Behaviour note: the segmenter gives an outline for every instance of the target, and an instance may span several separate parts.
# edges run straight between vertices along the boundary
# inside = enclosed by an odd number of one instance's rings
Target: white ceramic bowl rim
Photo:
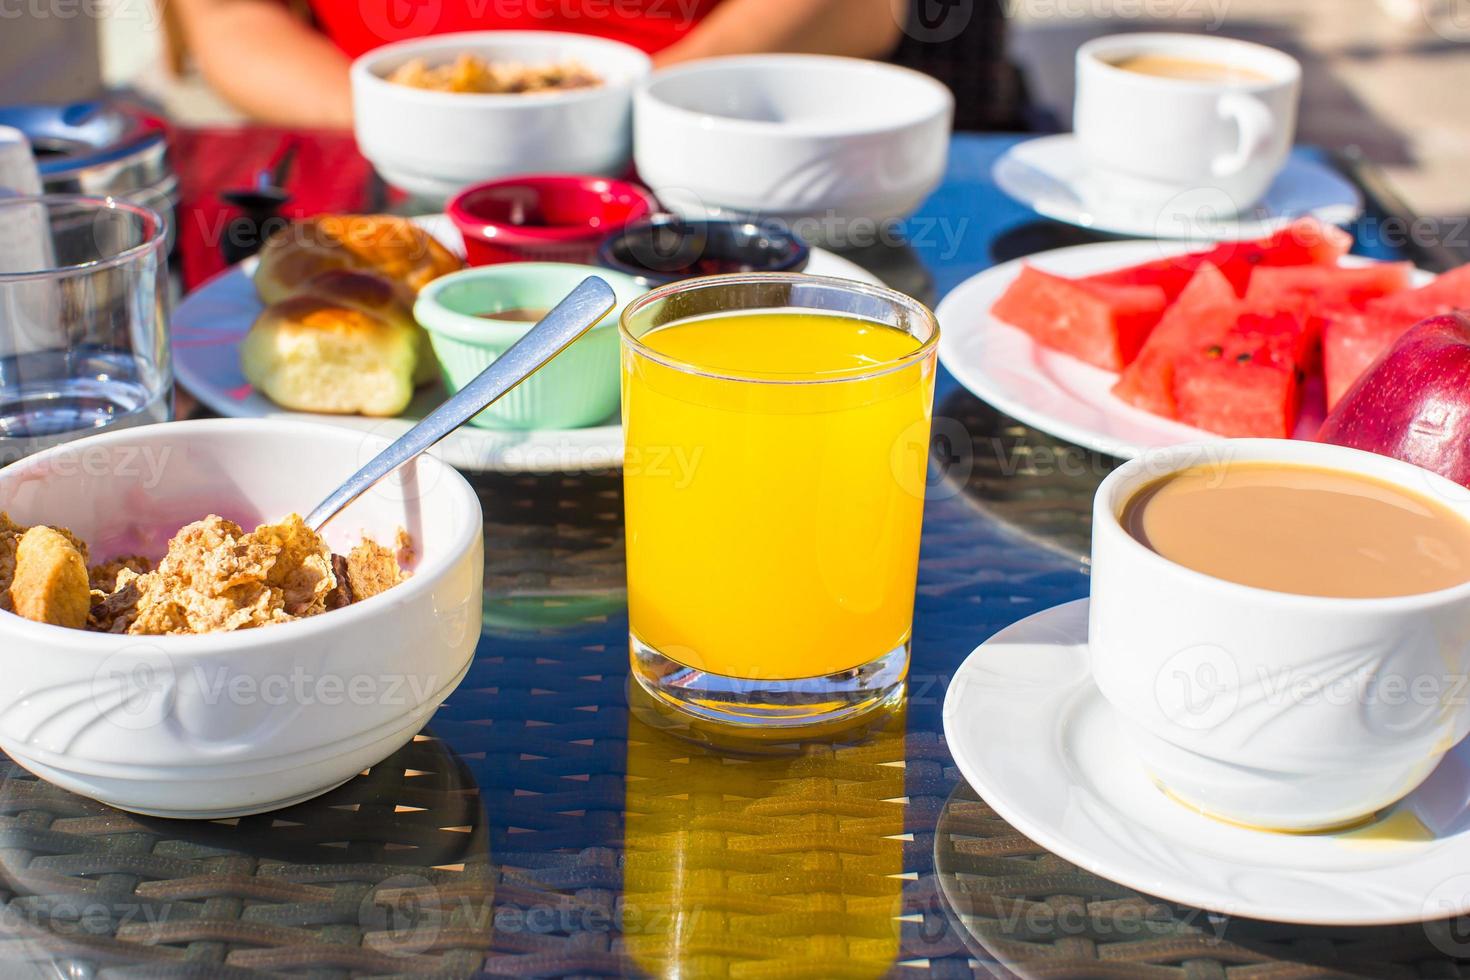
[[[487,105],[532,107],[570,103],[597,98],[612,90],[630,87],[648,75],[653,68],[649,56],[631,45],[610,39],[564,32],[538,31],[469,31],[398,41],[374,49],[356,58],[350,67],[350,75],[364,85],[401,99],[435,105]],[[405,60],[449,50],[455,52],[475,53],[474,48],[515,46],[519,43],[535,50],[553,47],[580,47],[589,52],[598,51],[628,59],[628,71],[623,78],[604,78],[602,85],[579,89],[526,93],[457,93],[421,89],[390,82],[378,71],[384,62]]]
[[[1401,596],[1379,597],[1331,597],[1282,592],[1245,585],[1209,575],[1171,561],[1136,540],[1120,522],[1122,487],[1146,470],[1147,481],[1158,480],[1176,471],[1220,459],[1223,446],[1230,465],[1261,462],[1319,466],[1387,482],[1419,498],[1439,491],[1444,505],[1470,521],[1470,490],[1426,469],[1391,457],[1332,444],[1285,439],[1228,439],[1209,442],[1185,443],[1146,453],[1124,463],[1105,478],[1095,494],[1095,521],[1099,512],[1106,512],[1106,525],[1096,530],[1120,538],[1119,544],[1144,560],[1169,569],[1186,580],[1227,594],[1309,610],[1330,610],[1345,614],[1412,610],[1470,598],[1470,581],[1445,589]]]
[[[913,126],[953,110],[954,97],[949,88],[935,78],[910,68],[864,59],[830,55],[800,54],[763,54],[759,55],[731,55],[697,60],[656,71],[639,85],[638,96],[657,102],[663,111],[678,115],[701,127],[709,127],[712,119],[717,128],[726,128],[768,135],[807,138],[814,136],[859,136],[890,132]],[[730,84],[739,84],[738,76],[773,67],[802,69],[829,72],[843,71],[853,75],[886,75],[914,82],[935,96],[931,103],[915,105],[912,115],[899,121],[865,122],[850,118],[825,122],[806,120],[795,122],[746,119],[690,108],[667,101],[659,91],[665,87],[676,88],[681,80],[694,75],[728,73],[736,76]]]
[[[618,322],[622,309],[648,291],[635,278],[619,271],[599,267],[568,263],[540,262],[512,262],[488,266],[471,267],[438,278],[425,285],[418,295],[414,309],[421,326],[430,333],[440,333],[468,343],[509,343],[523,336],[535,324],[521,321],[502,320],[463,313],[444,304],[439,295],[446,290],[464,282],[479,280],[507,284],[519,274],[549,270],[566,274],[569,292],[588,276],[595,276],[610,282],[618,299],[613,310],[587,332],[599,332],[613,328]],[[432,307],[439,323],[425,322],[418,314],[420,307]],[[459,330],[447,329],[445,323],[453,323]]]
[[[433,588],[438,574],[452,566],[455,559],[474,544],[475,536],[483,533],[479,522],[468,521],[464,532],[451,550],[428,557],[421,554],[413,575],[390,590],[341,608],[295,621],[230,632],[195,635],[138,636],[171,656],[187,656],[203,660],[235,655],[266,639],[303,641],[313,635],[331,631],[349,622],[387,612],[387,605],[409,599]],[[387,446],[389,440],[320,423],[273,419],[207,419],[160,423],[107,432],[55,446],[0,469],[0,487],[26,470],[80,449],[125,444],[142,434],[154,435],[164,428],[181,438],[252,431],[288,438],[293,435],[359,443],[368,438]],[[107,656],[116,652],[119,635],[72,629],[35,622],[10,612],[0,611],[5,630],[20,638],[55,639],[57,630],[65,630],[68,645],[80,651]],[[426,457],[430,465],[443,467],[443,486],[477,511],[479,502],[472,487],[456,469],[432,457]],[[302,510],[309,510],[317,501],[302,501]]]
[[[1263,91],[1300,80],[1302,70],[1299,62],[1289,54],[1263,44],[1225,36],[1161,32],[1139,32],[1108,35],[1088,41],[1078,48],[1078,60],[1088,59],[1109,75],[1147,84],[1160,84],[1183,90],[1216,91],[1228,88],[1233,91]],[[1206,50],[1226,61],[1230,52],[1247,53],[1257,62],[1270,63],[1274,69],[1273,76],[1261,81],[1233,81],[1229,83],[1153,76],[1145,77],[1118,67],[1108,60],[1108,56],[1177,49],[1182,56],[1202,56]]]

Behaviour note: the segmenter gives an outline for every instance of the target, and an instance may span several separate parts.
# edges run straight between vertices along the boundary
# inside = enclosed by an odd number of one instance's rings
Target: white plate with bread
[[[395,439],[445,399],[423,333],[411,317],[412,294],[427,280],[459,266],[464,244],[448,219],[437,215],[412,219],[412,224],[379,217],[346,219],[328,216],[295,225],[292,237],[207,281],[181,301],[171,318],[176,379],[207,408],[226,417],[292,419],[322,422]],[[623,433],[615,416],[606,424],[582,429],[507,431],[462,426],[434,448],[435,455],[457,468],[479,471],[528,472],[584,471],[620,467],[623,456]],[[876,278],[847,259],[814,248],[807,272],[877,283]],[[351,224],[349,236],[333,221]]]

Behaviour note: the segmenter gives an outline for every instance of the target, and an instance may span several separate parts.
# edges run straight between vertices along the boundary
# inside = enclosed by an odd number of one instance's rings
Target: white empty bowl
[[[455,470],[422,456],[354,502],[328,525],[324,535],[334,551],[345,554],[365,533],[388,545],[401,525],[413,536],[417,556],[409,579],[379,595],[311,618],[228,633],[161,637],[100,634],[40,624],[0,610],[0,651],[5,657],[5,683],[0,689],[0,747],[18,764],[64,788],[128,810],[161,816],[215,818],[272,810],[324,792],[381,760],[412,738],[465,675],[479,636],[483,555],[481,512],[475,492]],[[387,443],[362,433],[287,421],[226,419],[163,424],[111,432],[60,446],[0,470],[0,500],[17,523],[67,526],[89,543],[93,562],[133,552],[159,558],[175,530],[212,512],[250,527],[310,508]]]
[[[854,221],[877,222],[902,218],[913,212],[943,178],[952,126],[953,98],[946,86],[919,72],[871,61],[812,55],[759,55],[709,59],[658,71],[635,94],[635,159],[640,176],[666,206],[688,216],[762,217],[787,221],[806,239],[838,245],[865,229],[850,227]]]
[[[416,195],[442,202],[470,184],[502,177],[532,173],[564,173],[618,176],[627,171],[631,150],[631,96],[633,88],[652,69],[649,57],[631,46],[611,40],[557,32],[486,31],[449,34],[388,44],[359,57],[351,67],[355,131],[359,149],[388,183]],[[465,52],[495,63],[517,62],[534,66],[575,60],[603,79],[603,85],[591,88],[528,94],[470,94],[423,90],[388,82],[386,76],[408,61],[422,57],[432,65],[452,62]]]

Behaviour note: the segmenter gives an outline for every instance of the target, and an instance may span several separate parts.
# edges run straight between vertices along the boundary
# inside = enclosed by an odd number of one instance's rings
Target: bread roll
[[[306,293],[271,304],[257,319],[241,345],[241,364],[247,380],[275,403],[291,410],[334,414],[397,416],[407,407],[413,395],[415,375],[420,358],[416,333],[400,323],[345,302]]]
[[[432,279],[462,268],[463,263],[429,234],[406,218],[384,215],[354,215],[326,214],[294,222],[273,234],[261,248],[254,282],[261,299],[267,305],[299,292],[308,282],[327,271],[346,269],[374,272],[402,284],[414,294]]]
[[[375,315],[413,335],[417,354],[413,383],[420,385],[429,383],[439,377],[439,369],[428,334],[415,320],[412,313],[413,293],[403,284],[374,273],[345,269],[335,269],[320,274],[308,281],[300,292]]]
[[[328,299],[358,308],[401,324],[414,324],[411,309],[415,295],[405,285],[373,272],[342,268],[323,272],[305,282],[296,292]]]

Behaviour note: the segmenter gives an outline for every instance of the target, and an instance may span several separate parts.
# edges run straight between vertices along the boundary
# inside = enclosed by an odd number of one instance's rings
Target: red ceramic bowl
[[[471,186],[450,201],[446,211],[464,238],[470,265],[485,265],[515,261],[547,261],[592,264],[598,245],[605,237],[655,210],[657,201],[647,192],[633,183],[598,177],[574,175],[532,175],[498,180]]]

